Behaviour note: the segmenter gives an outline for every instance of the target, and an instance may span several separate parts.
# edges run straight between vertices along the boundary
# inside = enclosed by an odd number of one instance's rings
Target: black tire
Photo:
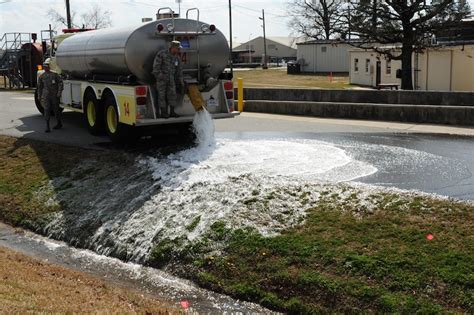
[[[36,89],[35,92],[34,96],[35,104],[39,112],[43,115],[44,115],[44,108],[41,103],[39,97],[38,93],[38,89]]]
[[[42,105],[38,95],[38,89],[36,89],[35,92],[34,96],[35,104],[39,112],[43,115],[44,115],[44,107]],[[52,109],[50,113],[51,116],[55,116],[54,112]],[[59,109],[61,113],[64,109],[62,107],[59,108]]]
[[[87,92],[84,98],[84,116],[87,127],[89,131],[92,135],[98,135],[103,133],[104,129],[105,122],[104,115],[104,110],[102,104],[100,103],[92,92]]]
[[[119,122],[119,114],[117,105],[114,97],[109,95],[105,99],[104,113],[105,121],[105,129],[109,137],[113,143],[128,143],[133,141],[137,139],[138,135],[135,129],[131,126],[129,126]]]

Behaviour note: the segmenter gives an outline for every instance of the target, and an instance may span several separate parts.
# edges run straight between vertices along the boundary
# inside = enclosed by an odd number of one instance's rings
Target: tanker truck
[[[149,131],[164,125],[169,125],[184,132],[188,131],[196,111],[206,108],[213,118],[230,118],[239,114],[234,108],[233,84],[230,77],[222,73],[228,63],[229,47],[226,38],[214,25],[199,21],[199,10],[194,8],[186,11],[186,18],[177,18],[169,7],[158,10],[157,17],[163,15],[166,10],[172,13],[167,17],[134,27],[112,28],[60,35],[56,50],[52,59],[52,70],[58,72],[64,78],[64,88],[59,106],[82,114],[90,134],[97,134],[106,132],[112,141],[117,142],[125,140],[141,131]],[[169,48],[169,43],[174,40],[180,41],[182,46],[180,56],[182,63],[183,75],[188,91],[185,95],[178,94],[175,112],[180,116],[176,118],[159,118],[155,84],[152,72],[153,61],[157,52]],[[40,112],[45,111],[36,97],[36,104]],[[197,19],[190,19],[188,14],[197,12]]]

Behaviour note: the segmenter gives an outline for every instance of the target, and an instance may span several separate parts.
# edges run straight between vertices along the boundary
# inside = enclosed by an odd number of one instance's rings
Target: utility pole
[[[67,21],[67,25],[68,29],[71,29],[72,28],[72,24],[70,10],[70,4],[69,0],[66,0]]]
[[[179,6],[179,9],[178,14],[180,18],[181,16],[181,4],[182,0],[176,0],[176,4],[177,2]]]
[[[373,0],[372,5],[372,30],[374,33],[375,35],[377,28],[377,9],[378,3],[377,5],[377,0]]]
[[[229,21],[230,39],[230,51],[229,62],[231,74],[232,78],[233,76],[233,67],[232,50],[233,46],[232,27],[232,13],[231,4],[231,0],[229,0]]]
[[[264,44],[264,52],[263,69],[268,69],[267,62],[267,50],[266,39],[265,22],[265,18],[264,9],[262,9],[262,17],[259,17],[259,19],[263,21],[263,26]]]
[[[351,41],[351,7],[352,3],[351,0],[346,0],[347,2],[348,18],[348,40]]]

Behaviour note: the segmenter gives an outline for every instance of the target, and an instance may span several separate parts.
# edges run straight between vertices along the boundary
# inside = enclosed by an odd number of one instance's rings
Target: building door
[[[381,82],[381,61],[377,61],[376,64],[376,86],[378,86]]]

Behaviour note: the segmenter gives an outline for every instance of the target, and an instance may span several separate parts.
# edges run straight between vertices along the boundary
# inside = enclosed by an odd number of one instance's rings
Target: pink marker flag
[[[189,307],[189,302],[186,300],[184,300],[180,302],[181,306],[185,309],[188,309]]]

